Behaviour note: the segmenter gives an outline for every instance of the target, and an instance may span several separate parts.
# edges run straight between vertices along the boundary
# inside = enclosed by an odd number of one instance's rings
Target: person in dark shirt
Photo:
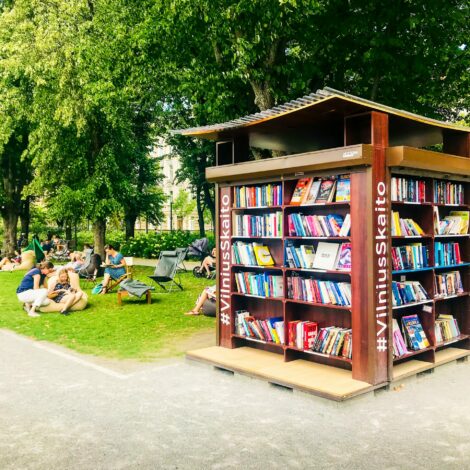
[[[47,297],[48,293],[47,289],[43,287],[43,283],[46,276],[54,271],[54,266],[50,261],[45,261],[26,273],[16,291],[18,300],[23,303],[23,307],[24,309],[30,317],[39,317],[39,314],[35,312],[37,308],[48,303]]]
[[[42,249],[46,255],[50,253],[53,249],[53,244],[50,239],[46,239],[41,245]]]

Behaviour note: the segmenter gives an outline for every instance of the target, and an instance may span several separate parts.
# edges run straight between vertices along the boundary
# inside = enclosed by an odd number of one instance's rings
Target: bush
[[[160,251],[173,250],[179,247],[188,247],[194,240],[198,239],[200,234],[182,231],[175,231],[173,232],[141,234],[134,238],[130,238],[127,242],[122,242],[120,251],[126,256],[132,256],[144,258],[158,258]],[[208,236],[210,246],[214,246],[214,241],[213,236]]]

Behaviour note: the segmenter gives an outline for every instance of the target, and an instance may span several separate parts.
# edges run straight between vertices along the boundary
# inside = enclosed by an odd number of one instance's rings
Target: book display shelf
[[[470,130],[391,108],[330,89],[326,89],[277,108],[223,124],[178,131],[182,134],[217,141],[216,166],[206,169],[207,180],[216,182],[218,271],[217,347],[188,353],[190,357],[340,401],[434,367],[470,355]],[[273,150],[272,158],[257,157],[259,148]]]

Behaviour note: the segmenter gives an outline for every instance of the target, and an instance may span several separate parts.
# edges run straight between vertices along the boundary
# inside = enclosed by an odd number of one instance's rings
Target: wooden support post
[[[443,152],[449,154],[455,155],[463,157],[470,158],[470,133],[466,132],[462,132],[453,130],[443,130]]]

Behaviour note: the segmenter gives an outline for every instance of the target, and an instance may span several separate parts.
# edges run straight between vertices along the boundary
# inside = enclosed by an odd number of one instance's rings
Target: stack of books
[[[442,204],[463,205],[464,203],[464,185],[460,183],[456,183],[447,181],[434,180],[434,203]]]
[[[234,274],[237,288],[237,292],[252,295],[263,297],[284,297],[284,292],[283,278],[281,275],[277,275],[264,272],[265,273],[243,272],[238,272]]]
[[[417,179],[405,177],[391,177],[391,201],[421,203],[425,202],[425,181]]]
[[[426,291],[423,287],[420,282],[416,281],[410,281],[398,282],[392,281],[392,304],[394,307],[422,301],[429,300],[429,297]]]
[[[247,243],[240,241],[233,242],[232,249],[233,263],[249,266],[272,266],[275,264],[268,246],[258,243]]]
[[[397,320],[393,317],[392,321],[393,347],[393,353],[394,357],[400,357],[409,353],[404,339]]]
[[[252,317],[248,311],[243,310],[235,312],[235,331],[237,335],[268,342],[272,342],[276,344],[285,344],[284,322],[282,317],[271,317],[263,320]]]
[[[286,260],[288,267],[302,269],[312,269],[315,256],[315,250],[313,245],[304,245],[296,246],[291,242],[287,241],[285,249],[286,251]]]
[[[435,289],[437,297],[444,297],[446,296],[460,294],[464,292],[461,275],[459,271],[452,271],[440,274],[436,274],[435,279]]]
[[[343,356],[341,357],[352,359],[352,330],[347,328],[342,328],[334,326],[320,328],[313,347],[313,351],[334,356]]]
[[[424,349],[430,346],[430,344],[423,329],[422,325],[417,314],[402,317],[402,323],[405,334],[407,344],[410,349],[416,351]]]
[[[420,269],[429,266],[429,252],[427,247],[420,243],[415,243],[409,245],[394,247],[393,246],[391,251],[392,257],[392,266],[395,271],[401,270]]]
[[[279,182],[274,184],[269,184],[253,186],[247,186],[235,187],[234,199],[235,203],[235,208],[240,208],[261,207],[282,205],[282,186]]]
[[[316,253],[313,245],[303,245],[297,246],[291,241],[287,241],[285,250],[286,252],[286,262],[287,266],[293,268],[314,269],[323,271],[332,270],[347,271],[351,270],[351,243],[330,243],[322,242],[318,243]]]
[[[451,211],[450,214],[441,220],[439,215],[439,211],[438,207],[434,206],[433,208],[434,224],[434,228],[435,234],[440,235],[458,235],[467,234],[469,229],[469,225],[470,211]]]
[[[349,174],[338,178],[334,177],[326,178],[302,178],[298,180],[295,187],[291,198],[290,205],[300,205],[323,204],[329,202],[346,202],[350,200],[350,179]]]
[[[459,243],[455,242],[443,243],[439,242],[435,242],[435,250],[434,254],[436,267],[449,266],[462,263],[460,252],[460,248]]]
[[[350,216],[348,213],[344,219],[341,215],[336,214],[332,214],[324,216],[320,215],[305,215],[298,213],[288,214],[288,228],[289,236],[308,237],[345,237],[349,235],[351,225]]]
[[[234,223],[233,232],[233,236],[254,237],[275,237],[277,238],[282,237],[282,221],[283,219],[281,210],[261,215],[241,214],[236,214],[233,219]]]
[[[287,279],[287,297],[290,299],[328,305],[347,306],[351,306],[351,284],[346,282],[339,282],[315,279],[296,276],[289,276]]]
[[[452,315],[448,314],[440,314],[437,319],[435,323],[435,328],[436,342],[440,343],[446,341],[459,337],[461,333],[456,319]]]
[[[316,338],[318,334],[318,326],[317,322],[296,320],[294,321],[288,322],[287,328],[288,330],[288,345],[295,348],[304,350],[308,350],[312,349]]]
[[[391,232],[392,236],[421,236],[425,235],[423,229],[412,219],[409,218],[405,219],[399,217],[399,212],[392,212],[392,223]]]

